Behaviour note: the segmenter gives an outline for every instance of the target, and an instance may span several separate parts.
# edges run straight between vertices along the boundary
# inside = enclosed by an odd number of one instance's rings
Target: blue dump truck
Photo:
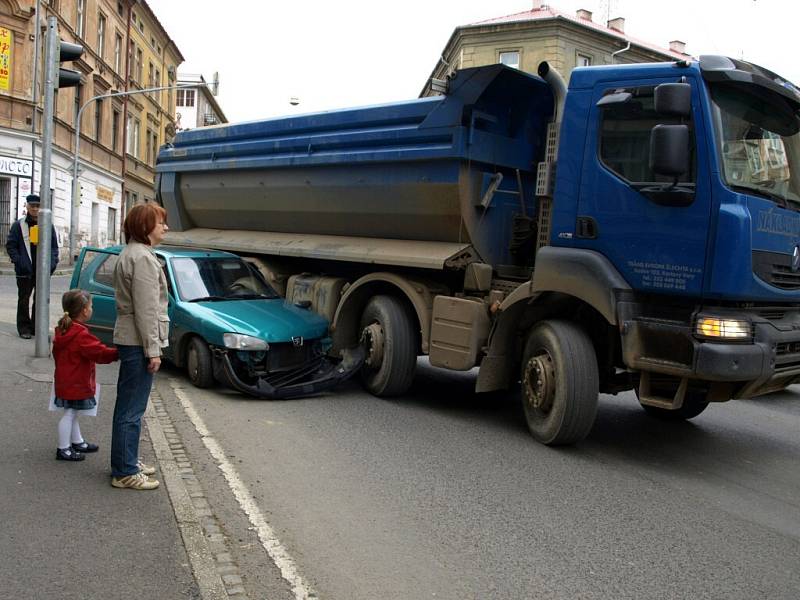
[[[367,390],[378,396],[398,396],[410,387],[419,355],[427,355],[433,366],[464,371],[479,367],[476,391],[519,390],[529,430],[543,444],[568,444],[584,438],[593,426],[600,394],[634,389],[643,408],[653,416],[673,421],[695,417],[713,403],[773,392],[800,381],[800,93],[791,83],[762,67],[725,57],[704,56],[692,61],[576,68],[568,87],[545,62],[536,76],[498,65],[467,69],[437,84],[444,94],[406,102],[183,131],[157,155],[157,195],[169,215],[170,243],[224,249],[246,256],[288,300],[307,306],[331,321],[335,352],[361,345],[367,356],[359,374]]]

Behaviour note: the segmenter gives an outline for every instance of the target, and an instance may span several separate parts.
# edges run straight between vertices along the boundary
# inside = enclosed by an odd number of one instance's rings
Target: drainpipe
[[[122,163],[121,204],[120,241],[122,241],[122,226],[126,217],[127,204],[125,195],[126,191],[126,176],[128,124],[127,125],[128,105],[129,96],[125,96],[123,102],[122,131]],[[129,85],[131,62],[133,58],[133,54],[131,46],[131,22],[132,7],[135,2],[131,2],[128,6],[126,41],[126,62],[124,80],[124,91],[129,91]]]
[[[31,177],[31,190],[32,192],[35,180],[36,134],[36,127],[38,107],[38,76],[40,33],[41,29],[40,22],[41,0],[37,0],[35,9],[34,36],[34,52],[32,82],[32,109],[31,130],[32,134],[31,147],[31,160],[32,164]],[[13,220],[17,219],[19,212],[19,198],[17,194],[14,203],[15,211]]]
[[[616,55],[620,54],[629,50],[630,50],[631,46],[631,44],[629,40],[626,47],[616,51],[611,54],[611,64],[615,64],[615,59]]]

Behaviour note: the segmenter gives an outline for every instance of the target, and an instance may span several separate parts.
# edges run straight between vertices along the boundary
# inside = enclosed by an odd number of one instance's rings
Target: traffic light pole
[[[42,162],[40,180],[40,209],[38,219],[38,229],[39,233],[37,246],[34,315],[35,333],[35,357],[49,357],[49,335],[50,265],[52,218],[52,204],[50,180],[50,170],[52,158],[52,146],[54,123],[54,93],[56,84],[57,66],[56,56],[59,50],[60,41],[58,35],[56,16],[50,16],[47,21],[47,32],[45,54],[45,86],[42,143]]]
[[[77,257],[77,249],[79,233],[80,213],[80,189],[79,174],[80,152],[80,137],[81,119],[84,109],[94,102],[103,99],[166,90],[204,87],[208,83],[199,83],[197,84],[186,84],[174,86],[165,86],[109,93],[92,97],[79,108],[76,121],[76,134],[75,151],[73,161],[71,211],[69,245],[69,256],[70,264],[74,264]],[[126,144],[127,135],[123,135],[122,143]],[[123,132],[127,132],[127,124],[124,124]],[[123,152],[128,151],[123,146]]]

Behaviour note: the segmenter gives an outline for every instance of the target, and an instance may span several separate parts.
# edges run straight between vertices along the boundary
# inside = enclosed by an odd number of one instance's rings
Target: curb
[[[151,392],[149,405],[144,417],[164,482],[202,600],[246,600],[247,596],[238,566],[234,563],[228,548],[228,541],[211,509],[190,462],[182,442],[165,408],[162,396],[154,387]]]

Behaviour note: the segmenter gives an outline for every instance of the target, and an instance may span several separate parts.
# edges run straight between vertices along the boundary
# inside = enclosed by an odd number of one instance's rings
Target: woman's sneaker
[[[111,484],[113,487],[120,488],[126,488],[140,490],[151,490],[159,487],[159,481],[148,478],[147,476],[140,472],[133,475],[122,477],[112,477]]]
[[[81,453],[76,451],[71,448],[61,449],[57,447],[56,458],[57,460],[74,461],[81,461],[85,459],[85,456]]]
[[[155,474],[156,468],[152,466],[146,464],[140,460],[136,463],[139,469],[139,472],[147,476]]]

